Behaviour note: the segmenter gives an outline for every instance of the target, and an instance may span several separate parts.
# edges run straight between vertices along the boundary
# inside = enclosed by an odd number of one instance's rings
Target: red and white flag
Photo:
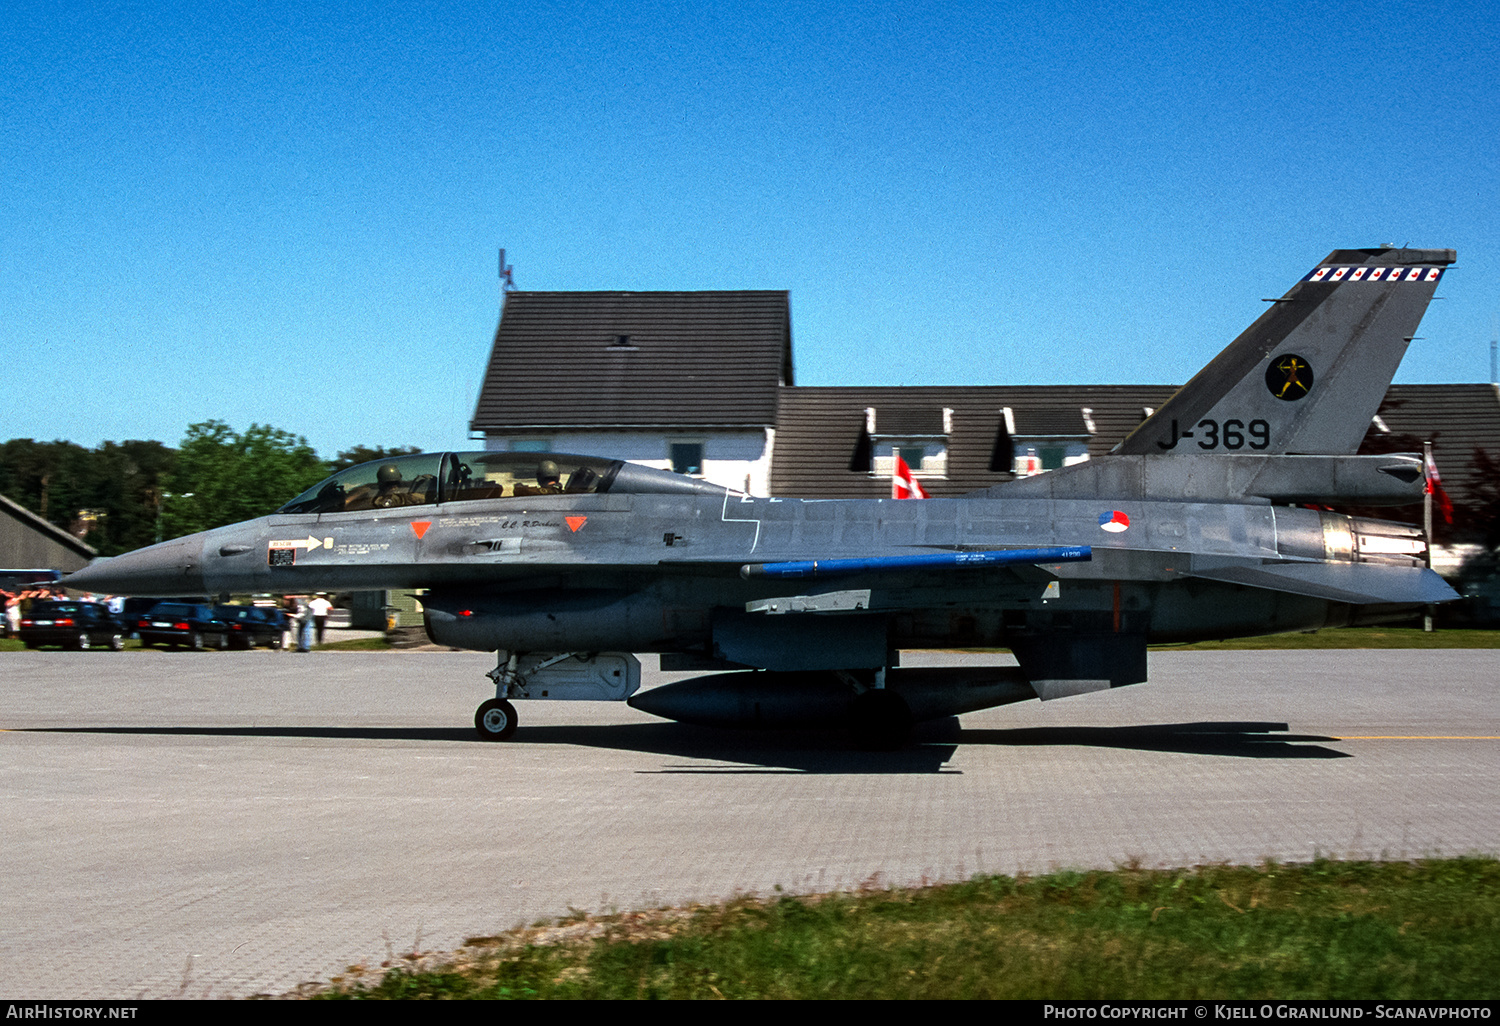
[[[1428,494],[1432,495],[1436,503],[1445,523],[1451,525],[1453,521],[1453,505],[1442,484],[1434,459],[1429,451],[1425,457],[1425,489]]]
[[[898,453],[895,458],[895,466],[892,481],[892,499],[924,499],[929,497],[921,485],[913,476],[910,469]]]

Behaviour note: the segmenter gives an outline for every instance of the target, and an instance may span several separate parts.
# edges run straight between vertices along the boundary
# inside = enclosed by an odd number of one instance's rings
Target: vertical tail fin
[[[1158,455],[1176,453],[1351,454],[1356,452],[1446,268],[1456,260],[1455,250],[1376,249],[1335,250],[1115,448],[1119,454]]]

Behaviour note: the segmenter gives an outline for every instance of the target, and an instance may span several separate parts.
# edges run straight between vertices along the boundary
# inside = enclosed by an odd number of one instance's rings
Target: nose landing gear
[[[496,697],[483,703],[477,708],[474,721],[476,730],[481,738],[488,741],[503,741],[509,739],[514,733],[518,724],[518,717],[514,707],[507,699],[511,696],[513,687],[519,689],[520,679],[517,669],[519,653],[497,652],[497,666],[485,674],[496,686]]]
[[[632,654],[574,652],[556,653],[501,651],[497,652],[497,665],[485,675],[495,684],[495,697],[476,709],[475,724],[479,737],[491,741],[503,741],[514,735],[518,720],[511,699],[623,701],[638,689],[640,682],[640,663]]]
[[[514,707],[508,700],[497,698],[482,703],[478,708],[475,717],[475,727],[481,738],[492,741],[502,741],[512,737],[517,727],[517,715]]]

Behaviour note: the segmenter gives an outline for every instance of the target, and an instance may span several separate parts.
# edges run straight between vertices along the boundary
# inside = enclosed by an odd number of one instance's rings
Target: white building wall
[[[486,435],[485,448],[493,452],[521,448],[608,457],[659,469],[671,470],[670,443],[703,443],[703,480],[756,496],[769,496],[769,476],[774,428],[738,432],[714,431],[598,431],[518,432],[504,436]]]

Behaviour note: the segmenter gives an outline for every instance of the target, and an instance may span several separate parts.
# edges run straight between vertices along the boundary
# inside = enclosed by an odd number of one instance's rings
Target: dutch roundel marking
[[[1127,514],[1118,510],[1114,510],[1100,514],[1099,525],[1102,530],[1112,533],[1118,533],[1127,530],[1130,524]]]
[[[1273,396],[1283,401],[1296,401],[1309,393],[1314,381],[1314,373],[1308,361],[1299,355],[1287,353],[1272,360],[1266,371],[1265,380],[1268,389]]]

